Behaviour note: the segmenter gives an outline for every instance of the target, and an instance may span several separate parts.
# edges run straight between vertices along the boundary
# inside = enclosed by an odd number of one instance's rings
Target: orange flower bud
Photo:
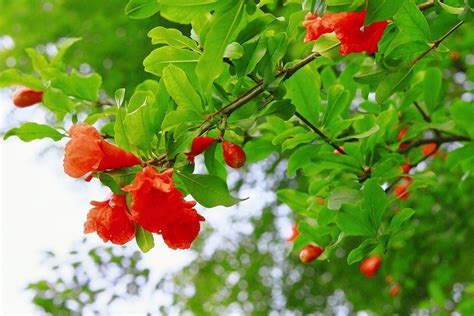
[[[360,270],[366,277],[370,278],[374,276],[380,267],[382,260],[381,256],[376,255],[366,259],[361,262],[360,266]]]
[[[299,255],[301,262],[305,263],[310,263],[321,255],[323,251],[324,250],[320,247],[312,245],[307,245],[300,251]]]
[[[28,107],[38,103],[42,102],[43,91],[36,91],[28,88],[24,88],[17,91],[13,94],[13,102],[15,106],[20,107]]]

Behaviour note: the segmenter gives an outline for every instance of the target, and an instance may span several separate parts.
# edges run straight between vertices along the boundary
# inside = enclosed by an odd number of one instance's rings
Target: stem
[[[427,2],[419,4],[418,7],[421,10],[425,10],[430,8],[434,6],[434,2],[432,1],[427,1]]]
[[[327,136],[319,129],[310,122],[305,118],[298,112],[296,110],[295,115],[297,117],[309,127],[317,134],[328,144],[331,146],[340,153],[346,155],[348,154],[341,148],[337,145]]]
[[[411,169],[416,167],[422,162],[426,160],[435,154],[438,150],[441,144],[450,142],[463,141],[470,141],[470,138],[465,136],[453,136],[451,137],[439,137],[432,139],[422,139],[414,142],[410,144],[404,152],[406,152],[415,147],[426,144],[432,143],[436,143],[436,148],[428,154],[424,156],[416,162],[409,165]],[[385,190],[385,192],[388,192],[400,181],[401,177],[395,181],[388,186]]]
[[[234,111],[265,91],[265,87],[264,82],[258,82],[255,86],[248,90],[238,97],[233,101],[218,111],[209,116],[213,117],[220,114],[223,115],[230,115]],[[278,78],[284,76],[284,80],[289,79],[294,73],[320,56],[319,53],[314,52],[307,56],[297,63],[291,67],[278,71],[275,77]]]
[[[418,103],[419,102],[414,101],[414,103],[413,103],[422,116],[425,121],[429,123],[431,122],[431,118],[429,116],[421,107]]]
[[[411,62],[412,65],[414,65],[419,61],[433,50],[437,48],[445,39],[461,26],[464,22],[465,21],[460,21],[454,26],[446,33],[438,39],[432,43],[432,46],[426,50]]]
[[[402,153],[407,152],[411,149],[417,147],[428,144],[433,143],[440,145],[444,143],[455,142],[471,141],[472,140],[468,137],[459,135],[461,136],[440,137],[423,139],[416,140],[412,142],[410,142],[405,150],[401,151]]]

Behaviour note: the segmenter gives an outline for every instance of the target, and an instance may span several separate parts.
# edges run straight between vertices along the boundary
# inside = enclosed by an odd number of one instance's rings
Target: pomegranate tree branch
[[[437,48],[445,39],[461,26],[464,22],[465,21],[460,21],[442,36],[438,39],[433,42],[431,46],[416,58],[410,64],[414,65],[419,61],[433,50]]]

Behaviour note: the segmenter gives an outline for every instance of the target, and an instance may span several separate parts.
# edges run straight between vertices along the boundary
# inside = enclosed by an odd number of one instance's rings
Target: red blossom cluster
[[[377,45],[381,38],[388,23],[388,21],[375,22],[367,26],[364,26],[366,14],[366,10],[358,12],[326,13],[320,17],[317,13],[309,12],[305,17],[303,24],[307,31],[304,41],[309,42],[318,39],[321,35],[334,32],[341,43],[339,51],[340,55],[349,55],[347,54],[367,51],[370,55],[378,51]]]
[[[205,220],[194,208],[196,202],[189,202],[185,200],[181,191],[176,188],[172,178],[173,170],[169,169],[160,173],[153,167],[149,165],[137,173],[132,183],[121,188],[125,195],[115,194],[108,200],[103,202],[92,201],[93,208],[89,212],[85,226],[85,233],[96,232],[105,242],[110,241],[115,244],[124,244],[134,237],[136,224],[153,233],[161,234],[166,244],[173,249],[188,249],[200,231],[200,222]],[[131,153],[105,141],[93,126],[85,124],[72,125],[68,133],[72,139],[66,144],[64,162],[64,171],[73,178],[79,178],[94,172],[128,167],[141,164],[140,159]],[[131,202],[128,206],[125,194],[130,194]]]

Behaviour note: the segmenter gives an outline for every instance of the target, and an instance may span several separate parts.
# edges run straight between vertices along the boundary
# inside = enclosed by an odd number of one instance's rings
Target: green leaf
[[[376,90],[376,99],[379,104],[383,103],[391,96],[396,92],[402,90],[409,82],[412,73],[413,67],[408,68],[403,68],[399,70],[389,74],[383,79],[379,85]]]
[[[449,13],[447,14],[459,15],[463,13],[465,9],[462,7],[454,7],[446,4],[440,1],[435,1],[435,5],[440,7],[444,12]]]
[[[196,73],[199,79],[200,85],[203,91],[207,91],[210,87],[213,80],[217,78],[222,72],[224,68],[223,57],[227,45],[233,41],[237,35],[238,28],[244,12],[244,1],[237,1],[231,8],[227,7],[214,13],[209,32],[207,34],[204,44],[204,51],[200,58],[196,68]]]
[[[363,212],[359,206],[345,204],[338,213],[336,217],[336,223],[338,226],[346,236],[375,236],[375,228],[370,221],[366,213]]]
[[[450,111],[454,119],[456,126],[467,133],[473,140],[474,138],[474,125],[472,124],[474,121],[474,107],[472,103],[461,101],[463,100],[458,100],[452,104],[450,108]]]
[[[191,110],[202,111],[202,106],[201,99],[197,92],[194,89],[192,85],[189,81],[187,76],[185,72],[179,68],[173,65],[170,65],[164,69],[162,74],[162,78],[169,94],[173,99],[178,106],[178,110]]]
[[[191,174],[176,170],[176,173],[182,181],[188,191],[197,202],[203,206],[209,208],[222,205],[229,207],[243,200],[231,196],[226,182],[217,176],[209,175]]]
[[[154,133],[151,124],[151,118],[149,114],[151,108],[145,104],[136,110],[132,112],[125,115],[123,119],[123,124],[125,128],[127,137],[132,151],[140,155],[142,152],[145,153],[149,152],[151,150],[152,140]]]
[[[374,65],[368,66],[363,66],[354,76],[354,80],[359,83],[366,84],[371,84],[380,82],[386,74],[388,72],[377,64]]]
[[[179,111],[174,111],[168,112],[164,118],[163,122],[161,127],[163,131],[167,131],[171,130],[181,124],[198,124],[203,120],[202,116],[198,112],[187,110],[181,110]]]
[[[117,107],[121,107],[122,103],[123,104],[125,96],[125,88],[121,88],[121,89],[116,90],[115,95],[115,100]]]
[[[328,100],[327,109],[324,115],[323,122],[323,126],[327,126],[329,124],[334,120],[337,119],[340,114],[348,110],[349,102],[349,91],[345,90],[343,86],[339,84],[337,84],[330,87],[328,93]]]
[[[312,51],[318,53],[322,56],[326,57],[332,60],[337,60],[340,56],[338,50],[339,45],[340,47],[340,42],[334,33],[324,34],[315,41],[314,42]]]
[[[420,40],[425,42],[430,40],[430,31],[428,23],[422,12],[418,8],[414,0],[405,0],[403,4],[394,17],[394,19],[397,24],[401,34],[403,35],[406,41],[411,41]]]
[[[222,147],[219,143],[215,142],[204,152],[205,165],[209,174],[217,176],[222,179],[226,179],[227,175],[226,169],[223,163],[216,158],[217,155],[215,151],[219,149],[219,156],[222,156]],[[248,161],[248,155],[247,157],[247,163]]]
[[[231,42],[226,48],[224,53],[224,57],[227,58],[235,60],[240,58],[243,56],[244,52],[243,48],[240,44],[236,42]]]
[[[379,21],[387,20],[392,18],[397,12],[406,0],[399,0],[395,1],[391,0],[369,0],[368,3],[366,18],[364,24],[365,26],[369,25],[374,22]]]
[[[137,166],[135,167],[125,168],[104,172],[96,172],[96,176],[101,182],[103,184],[110,188],[113,193],[120,194],[126,194],[120,189],[129,184],[134,180],[136,173],[140,171],[141,167]]]
[[[352,135],[343,138],[337,139],[340,141],[346,140],[349,139],[361,139],[366,138],[374,134],[380,130],[380,126],[379,125],[375,125],[368,130],[364,132]]]
[[[154,238],[152,233],[144,229],[138,224],[136,224],[135,231],[135,236],[136,242],[141,251],[145,253],[152,249],[154,246]]]
[[[296,172],[298,170],[302,168],[307,164],[311,163],[312,158],[317,151],[317,146],[312,144],[308,144],[300,147],[293,152],[288,159],[287,168],[287,172],[288,176],[293,176]]]
[[[327,207],[331,210],[339,210],[343,204],[348,203],[352,204],[358,202],[360,198],[360,193],[358,190],[352,189],[345,187],[341,187],[333,190],[328,197]]]
[[[131,147],[129,140],[128,140],[126,128],[124,124],[124,119],[126,114],[126,110],[123,106],[117,110],[117,115],[114,126],[114,135],[115,133],[114,139],[116,144],[120,147],[128,151],[130,151]]]
[[[50,79],[46,76],[47,72],[44,71],[46,70],[50,67],[47,58],[36,50],[32,48],[28,48],[25,50],[30,59],[32,63],[33,68],[45,79]]]
[[[302,236],[306,236],[312,241],[310,242],[317,244],[325,249],[332,240],[331,234],[334,230],[334,227],[323,227],[321,226],[317,227],[309,224],[305,222],[300,222],[298,226],[298,230]]]
[[[395,215],[392,219],[388,228],[388,232],[392,232],[391,233],[399,231],[403,224],[412,217],[415,213],[414,209],[406,208],[401,211]]]
[[[15,69],[8,69],[0,73],[0,87],[5,87],[15,85],[19,85],[31,88],[35,90],[43,90],[44,86],[41,80],[31,75],[25,75],[20,73]]]
[[[67,38],[63,40],[57,45],[58,51],[58,52],[51,60],[51,64],[54,65],[58,65],[58,66],[63,64],[63,60],[70,47],[71,47],[77,42],[82,40],[82,38]]]
[[[183,35],[180,30],[170,28],[160,27],[156,27],[149,31],[148,35],[151,39],[153,44],[165,44],[179,48],[188,48],[192,50],[196,49],[197,46],[195,41],[188,37]]]
[[[167,19],[171,21],[183,24],[189,24],[193,20],[197,17],[195,16],[216,10],[227,4],[227,1],[215,0],[160,0],[161,8],[160,14]]]
[[[281,201],[289,206],[293,211],[298,212],[300,213],[305,211],[307,207],[306,206],[306,202],[309,196],[305,193],[296,191],[291,189],[282,189],[277,192],[277,198]]]
[[[312,69],[310,65],[307,65],[294,74],[292,77],[285,82],[285,86],[287,89],[287,96],[295,106],[297,111],[304,117],[313,124],[317,126],[318,125],[318,121],[320,109],[320,97],[319,93],[321,84],[319,74]]]
[[[352,250],[349,254],[347,258],[347,262],[350,266],[352,264],[360,261],[368,255],[378,244],[374,239],[366,239],[365,241],[361,243],[358,247]]]
[[[58,120],[58,121],[62,121],[64,117],[67,113],[71,113],[74,109],[74,105],[70,98],[61,90],[50,87],[46,89],[44,94],[42,100],[43,105],[55,114]]]
[[[51,86],[62,90],[66,95],[73,96],[80,99],[92,101],[96,101],[98,98],[98,93],[102,83],[102,79],[100,75],[94,73],[87,75],[83,75],[79,73],[74,69],[70,76],[66,74],[61,74],[54,78],[51,82]]]
[[[195,52],[170,46],[165,46],[154,50],[146,57],[143,63],[145,67],[145,71],[156,75],[161,76],[164,68],[171,64],[179,67],[187,73],[193,72],[197,63],[199,58],[199,54]]]
[[[372,170],[371,174],[372,178],[380,178],[384,180],[387,180],[400,176],[401,172],[400,162],[392,158],[387,158],[389,159],[385,159],[381,160],[376,164],[372,167]]]
[[[53,139],[54,141],[58,141],[66,136],[55,129],[48,125],[43,125],[32,122],[23,123],[20,127],[10,129],[4,134],[4,140],[12,136],[17,136],[23,141],[27,142],[38,139],[49,138]]]
[[[372,226],[377,228],[381,225],[382,217],[388,205],[388,199],[384,191],[378,183],[376,179],[368,179],[364,184],[363,199],[361,205],[361,210],[367,213],[372,224]]]
[[[436,107],[436,104],[439,97],[442,84],[442,74],[440,68],[430,67],[425,73],[425,77],[423,82],[424,94],[424,100],[429,112],[433,112]]]
[[[267,51],[266,42],[265,40],[258,37],[254,39],[246,42],[242,45],[243,51],[243,57],[239,59],[234,61],[236,72],[239,77],[243,77],[252,72],[263,57]]]
[[[118,194],[125,194],[123,193],[125,192],[121,191],[121,187],[119,186],[111,175],[107,173],[102,173],[102,172],[97,174],[97,177],[103,185],[107,186],[113,193]]]
[[[142,19],[147,18],[157,13],[160,9],[160,5],[157,0],[129,0],[129,1],[125,8],[125,14],[134,19]]]

